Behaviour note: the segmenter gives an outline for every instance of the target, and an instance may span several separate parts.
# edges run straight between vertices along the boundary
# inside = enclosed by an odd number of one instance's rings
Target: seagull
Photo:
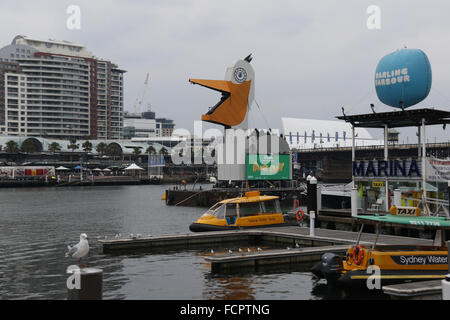
[[[290,250],[291,248],[289,246],[285,249]]]
[[[295,247],[298,248],[300,247],[299,243],[297,242],[296,241]]]
[[[75,258],[78,258],[78,260],[80,268],[86,267],[85,265],[81,265],[81,259],[87,255],[89,251],[89,246],[87,234],[83,233],[80,235],[80,239],[79,243],[73,246],[68,246],[68,252],[64,255],[67,257],[70,255]]]

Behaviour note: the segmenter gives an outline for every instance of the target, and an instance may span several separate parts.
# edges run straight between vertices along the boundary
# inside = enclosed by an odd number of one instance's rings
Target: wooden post
[[[103,270],[98,268],[81,268],[81,269],[76,266],[70,266],[67,270],[67,274],[70,274],[66,282],[68,291],[68,300],[102,300],[102,295],[103,287],[102,283],[103,277]]]

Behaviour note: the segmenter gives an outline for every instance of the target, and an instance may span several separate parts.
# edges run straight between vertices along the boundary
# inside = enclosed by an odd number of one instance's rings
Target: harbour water
[[[330,299],[387,298],[379,294],[337,290],[327,287],[325,283],[314,279],[307,265],[294,266],[254,272],[246,272],[223,275],[210,273],[210,267],[202,257],[210,253],[210,249],[151,253],[139,252],[124,255],[104,254],[97,239],[120,234],[125,237],[131,234],[154,235],[189,233],[188,225],[201,215],[205,208],[166,206],[161,198],[165,186],[137,186],[38,188],[2,189],[0,193],[0,299],[65,299],[67,295],[65,267],[78,262],[73,258],[64,258],[68,245],[77,243],[80,233],[85,232],[89,235],[91,250],[87,261],[87,265],[104,269],[104,299],[165,299],[169,300],[190,299]],[[219,251],[231,248],[210,248]]]

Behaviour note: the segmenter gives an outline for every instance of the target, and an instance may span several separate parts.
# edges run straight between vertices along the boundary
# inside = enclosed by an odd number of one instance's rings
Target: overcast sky
[[[157,116],[175,119],[176,126],[192,130],[194,120],[200,120],[202,114],[219,100],[218,93],[188,83],[188,78],[223,79],[226,67],[236,60],[253,53],[253,64],[256,75],[255,97],[263,112],[254,103],[249,126],[278,128],[282,130],[280,117],[291,117],[333,120],[345,108],[347,114],[371,112],[369,104],[374,103],[377,111],[387,111],[391,109],[380,102],[376,96],[373,77],[376,66],[381,57],[404,46],[422,49],[429,57],[433,74],[433,83],[429,97],[413,108],[430,107],[448,110],[450,106],[450,18],[450,1],[366,1],[362,0],[346,1],[245,1],[186,0],[174,1],[163,0],[131,1],[110,0],[80,1],[16,1],[1,2],[0,18],[2,25],[0,33],[0,46],[9,44],[15,35],[21,34],[42,39],[67,40],[83,44],[97,56],[113,61],[125,70],[125,110],[132,111],[136,99],[142,95],[146,73],[150,72],[150,81],[144,104],[150,103]],[[65,24],[70,15],[66,13],[68,5],[78,5],[81,10],[81,30],[69,30]],[[365,24],[370,15],[365,11],[370,4],[381,8],[381,30],[369,30]],[[450,131],[435,127],[427,133],[429,140],[450,140]],[[401,133],[400,139],[406,141],[406,134],[410,134],[409,142],[416,139],[412,130]]]

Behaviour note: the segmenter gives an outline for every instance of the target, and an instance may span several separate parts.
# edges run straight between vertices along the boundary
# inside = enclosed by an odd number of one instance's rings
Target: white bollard
[[[402,193],[400,189],[395,189],[394,192],[394,203],[396,207],[398,207],[402,205],[401,202],[401,197]]]
[[[322,208],[322,203],[321,190],[321,186],[317,186],[317,212],[321,212],[320,211]]]
[[[442,289],[442,300],[450,300],[450,274],[449,274],[441,281]]]
[[[310,211],[309,216],[310,214],[310,236],[315,236],[315,227],[314,229],[315,223],[315,211]]]
[[[355,218],[358,214],[358,189],[355,187],[353,187],[351,191],[351,214],[352,218]]]

